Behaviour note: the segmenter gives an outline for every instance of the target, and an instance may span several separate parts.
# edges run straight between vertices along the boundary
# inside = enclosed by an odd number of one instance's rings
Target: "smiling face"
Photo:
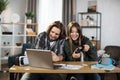
[[[59,38],[61,30],[58,28],[54,26],[51,30],[49,34],[50,41],[51,40],[55,40]]]
[[[70,31],[70,35],[72,40],[77,40],[79,38],[79,34],[77,28],[73,26]]]

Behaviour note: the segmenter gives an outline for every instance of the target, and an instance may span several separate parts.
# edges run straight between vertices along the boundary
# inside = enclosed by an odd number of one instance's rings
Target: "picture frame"
[[[97,1],[95,0],[91,1],[88,1],[88,10],[87,8],[88,12],[97,12]]]

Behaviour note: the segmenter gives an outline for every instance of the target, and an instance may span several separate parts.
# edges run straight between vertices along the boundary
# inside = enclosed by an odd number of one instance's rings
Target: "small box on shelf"
[[[33,31],[32,28],[27,28],[26,31],[27,35],[36,35],[36,32]]]
[[[27,32],[27,35],[36,35],[36,32]]]

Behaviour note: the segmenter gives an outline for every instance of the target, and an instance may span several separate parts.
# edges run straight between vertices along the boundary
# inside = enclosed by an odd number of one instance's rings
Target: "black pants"
[[[66,80],[66,78],[65,74],[46,74],[48,73],[45,74],[33,73],[32,72],[27,80]]]
[[[90,74],[87,73],[85,74],[68,74],[67,76],[67,80],[71,80],[71,77],[75,77],[76,78],[72,80],[101,80],[101,78],[99,74],[95,73],[88,73]]]

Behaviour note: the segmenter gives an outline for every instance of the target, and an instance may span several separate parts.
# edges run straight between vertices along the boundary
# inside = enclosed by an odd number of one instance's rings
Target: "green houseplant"
[[[5,10],[9,2],[7,1],[9,0],[0,0],[0,14]]]
[[[27,19],[31,19],[36,16],[35,15],[32,11],[30,12],[26,12],[25,14],[27,18]]]
[[[26,12],[25,14],[27,18],[27,23],[31,23],[33,18],[35,17],[35,15],[31,10],[30,12]]]

